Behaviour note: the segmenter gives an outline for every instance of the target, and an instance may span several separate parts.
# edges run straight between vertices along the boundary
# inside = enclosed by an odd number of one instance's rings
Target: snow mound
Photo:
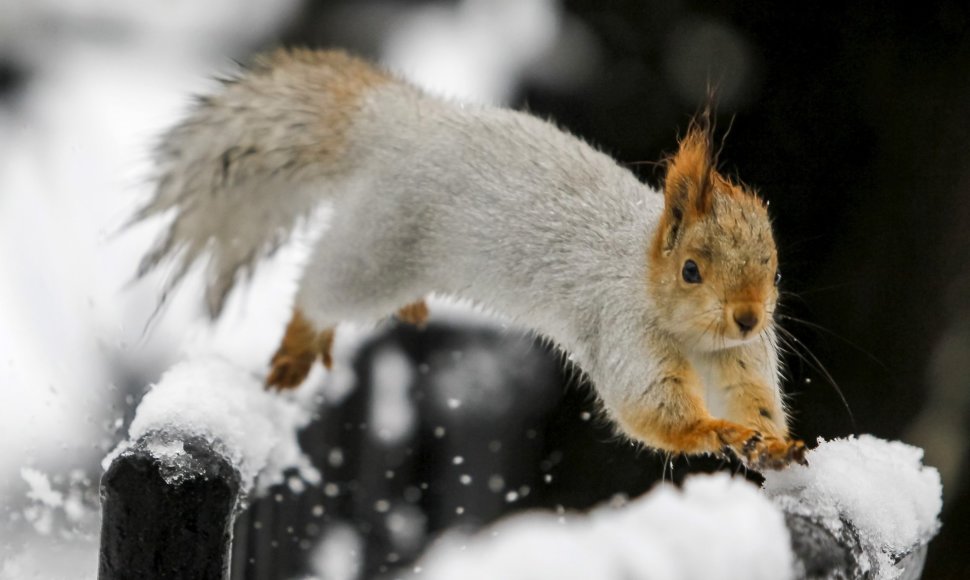
[[[938,518],[942,505],[942,489],[939,471],[922,464],[923,453],[921,449],[899,442],[890,442],[868,435],[830,441],[819,440],[819,446],[807,454],[808,466],[793,465],[787,469],[765,474],[764,491],[788,511],[818,517],[829,530],[839,533],[845,520],[855,528],[865,553],[877,555],[869,564],[879,577],[893,577],[892,561],[929,541],[940,527]]]
[[[470,538],[451,534],[436,544],[414,571],[429,580],[462,578],[466,580],[555,578],[560,580],[598,578],[602,580],[640,578],[655,580],[684,580],[702,578],[713,580],[782,580],[793,576],[793,561],[789,537],[782,512],[751,483],[722,474],[689,478],[682,492],[663,486],[619,509],[603,506],[584,516],[559,516],[548,514],[529,514],[505,520]]]
[[[129,441],[133,442],[144,436],[156,433],[162,436],[149,439],[148,451],[164,465],[174,468],[163,471],[167,478],[179,478],[179,465],[187,465],[191,463],[181,440],[193,437],[199,437],[217,444],[220,452],[239,470],[245,491],[252,490],[258,474],[261,490],[283,481],[283,470],[296,466],[305,480],[316,484],[321,477],[302,452],[297,441],[297,431],[311,420],[312,407],[307,400],[308,389],[301,389],[299,393],[278,393],[265,391],[259,378],[238,368],[221,358],[205,357],[180,363],[166,372],[144,397],[129,428]],[[126,450],[131,443],[126,442],[104,459],[103,466],[106,470],[114,457]]]

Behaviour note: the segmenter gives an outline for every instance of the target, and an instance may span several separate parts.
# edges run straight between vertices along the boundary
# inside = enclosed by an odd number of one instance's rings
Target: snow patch
[[[27,483],[30,489],[27,493],[28,498],[39,502],[48,507],[57,508],[64,505],[64,496],[59,492],[54,490],[51,485],[50,481],[46,474],[31,468],[21,468],[20,472],[22,477]]]
[[[921,449],[896,441],[885,441],[869,435],[830,441],[819,440],[819,446],[807,454],[808,466],[794,465],[787,469],[765,474],[764,491],[788,511],[822,517],[822,523],[834,533],[841,530],[843,520],[849,522],[856,528],[865,554],[873,555],[869,564],[879,578],[893,578],[899,571],[891,566],[894,559],[929,541],[940,528],[938,516],[942,507],[942,487],[939,473],[935,468],[922,465],[923,453]]]
[[[98,516],[96,501],[90,480],[82,470],[73,470],[68,475],[56,474],[52,477],[45,473],[31,468],[21,468],[21,478],[27,483],[26,499],[31,500],[19,511],[11,513],[10,524],[20,519],[31,527],[37,539],[49,537],[65,542],[86,542],[96,535]],[[0,561],[3,557],[5,546],[0,542]]]
[[[348,524],[335,524],[327,531],[326,535],[314,552],[311,558],[311,565],[315,574],[314,578],[318,578],[322,580],[355,580],[360,577],[362,556],[364,547],[362,537]]]
[[[470,538],[451,533],[433,547],[420,565],[422,577],[431,580],[461,578],[468,580],[501,578],[509,580],[541,578],[574,579],[609,579],[648,578],[652,580],[683,580],[701,578],[716,580],[780,580],[793,577],[793,563],[788,532],[781,511],[748,482],[721,474],[689,478],[682,491],[663,486],[619,509],[604,505],[585,516],[560,516],[549,514],[529,514],[508,519]]]
[[[423,544],[426,535],[427,517],[418,507],[404,503],[392,508],[385,519],[385,524],[390,534],[390,538],[392,543],[398,551],[408,554],[417,552]]]
[[[129,440],[134,441],[152,433],[172,434],[181,437],[195,436],[219,443],[227,458],[239,469],[245,490],[252,489],[258,474],[260,490],[284,481],[283,470],[294,466],[298,468],[302,477],[312,483],[320,481],[320,475],[301,451],[297,439],[297,431],[311,420],[314,398],[306,396],[309,389],[301,389],[302,394],[266,392],[259,377],[243,371],[222,359],[214,357],[205,357],[180,363],[164,374],[162,378],[144,397],[129,428]],[[186,454],[181,440],[170,440],[163,437],[147,448],[163,464],[177,466]],[[107,457],[102,465],[106,469],[117,453],[123,452],[127,444],[123,444]],[[171,477],[179,477],[177,469]]]
[[[0,557],[0,580],[98,580],[98,541],[96,532],[89,537],[74,537],[66,538],[57,534],[46,537],[34,538],[15,553],[5,558]]]
[[[552,49],[560,31],[561,13],[559,3],[553,0],[463,0],[454,6],[434,4],[425,5],[413,11],[397,25],[386,40],[383,51],[388,65],[406,75],[410,80],[432,92],[468,102],[503,103],[509,99],[520,79],[531,65]]]
[[[373,388],[369,423],[378,439],[385,443],[396,443],[412,432],[416,423],[416,411],[410,397],[410,390],[414,376],[414,369],[407,356],[398,348],[387,347],[379,351],[374,355],[372,363],[372,384]]]
[[[179,460],[185,453],[184,443],[180,440],[172,441],[163,441],[153,440],[148,444],[148,449],[152,456],[166,462],[171,462]]]

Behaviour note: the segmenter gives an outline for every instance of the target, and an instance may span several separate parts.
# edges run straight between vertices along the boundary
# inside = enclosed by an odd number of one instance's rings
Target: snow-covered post
[[[939,529],[938,516],[942,507],[942,489],[938,470],[922,465],[923,450],[898,442],[890,442],[866,435],[821,442],[808,455],[809,466],[793,466],[785,470],[767,473],[764,488],[766,495],[784,512],[796,559],[796,572],[798,578],[852,578],[910,580],[919,578],[925,561],[928,544]]]
[[[101,491],[103,517],[99,573],[100,580],[140,578],[195,578],[220,580],[229,578],[233,522],[260,475],[259,485],[267,487],[282,481],[282,468],[295,467],[307,481],[318,482],[320,477],[300,451],[295,434],[311,418],[305,400],[264,392],[260,379],[220,359],[201,359],[176,365],[143,397],[129,430],[129,438],[105,459]]]
[[[240,474],[232,463],[203,438],[181,435],[176,432],[154,432],[146,435],[114,458],[102,479],[101,492],[103,514],[99,571],[99,580],[118,580],[134,578],[200,578],[221,580],[228,577],[232,526],[240,492]],[[168,449],[182,457],[176,469],[159,451]]]

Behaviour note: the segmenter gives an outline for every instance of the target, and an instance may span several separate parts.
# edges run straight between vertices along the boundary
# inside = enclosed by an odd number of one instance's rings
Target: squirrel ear
[[[701,123],[694,121],[689,129],[687,135],[680,141],[678,153],[668,161],[667,172],[665,183],[665,202],[668,209],[679,206],[687,216],[703,216],[711,211],[714,189],[714,166],[709,125],[705,122]]]
[[[701,122],[692,122],[687,134],[680,142],[678,152],[668,160],[664,187],[665,207],[661,225],[664,237],[662,245],[665,250],[674,247],[682,224],[709,214],[713,206],[714,174],[709,124],[702,118]]]

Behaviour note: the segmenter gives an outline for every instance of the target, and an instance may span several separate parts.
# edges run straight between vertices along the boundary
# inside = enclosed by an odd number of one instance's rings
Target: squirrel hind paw
[[[418,300],[399,309],[396,314],[396,318],[402,322],[413,325],[419,328],[424,328],[427,324],[430,313],[427,304],[424,300]]]
[[[317,353],[307,352],[292,354],[278,351],[271,361],[271,369],[265,381],[266,389],[284,390],[298,387],[308,375],[317,357]]]
[[[331,352],[335,333],[333,329],[321,331],[316,339],[310,343],[302,342],[289,342],[285,340],[272,358],[270,364],[270,370],[265,381],[265,388],[270,389],[280,390],[296,388],[306,379],[318,357],[328,370],[332,368],[333,362]]]
[[[317,358],[321,358],[326,368],[332,368],[332,349],[335,333],[333,327],[318,332],[297,308],[288,326],[280,346],[270,361],[270,371],[265,381],[265,388],[279,390],[295,388],[305,380]]]

